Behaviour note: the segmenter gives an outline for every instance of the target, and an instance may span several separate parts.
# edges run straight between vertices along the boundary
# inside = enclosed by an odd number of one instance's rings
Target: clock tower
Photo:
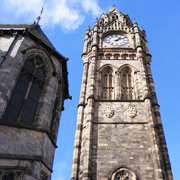
[[[107,14],[103,13],[99,19],[95,21],[93,29],[87,28],[86,33],[82,58],[84,65],[80,98],[78,107],[77,124],[75,139],[71,180],[173,180],[169,158],[161,119],[150,67],[151,60],[151,56],[148,49],[148,45],[145,32],[142,27],[140,30],[136,21],[132,22],[127,14],[122,14],[113,6]]]

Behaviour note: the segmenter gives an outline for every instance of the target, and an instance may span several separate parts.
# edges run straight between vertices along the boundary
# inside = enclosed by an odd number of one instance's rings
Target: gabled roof
[[[0,24],[0,30],[18,30],[16,31],[24,29],[25,30],[32,33],[33,34],[38,37],[38,39],[47,44],[53,49],[55,49],[54,47],[47,37],[43,32],[38,24]]]

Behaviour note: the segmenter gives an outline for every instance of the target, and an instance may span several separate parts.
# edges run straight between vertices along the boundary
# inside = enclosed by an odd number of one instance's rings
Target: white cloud
[[[45,10],[42,20],[42,25],[60,25],[63,29],[68,30],[72,30],[76,29],[81,25],[84,20],[84,16],[79,13],[78,10],[71,8],[71,6],[67,2],[67,0],[63,0],[57,1],[59,0],[55,0],[51,1],[51,5],[48,4],[50,3],[45,4],[44,8]]]
[[[3,6],[7,9],[8,12],[13,12],[16,17],[29,18],[33,18],[38,16],[42,6],[44,7],[44,11],[41,20],[40,24],[44,26],[47,26],[52,27],[58,25],[60,25],[62,29],[67,30],[72,30],[76,29],[84,22],[86,14],[87,15],[91,15],[97,17],[101,12],[102,11],[98,4],[97,0],[15,0],[7,0],[3,2]]]
[[[91,12],[93,16],[98,16],[102,10],[101,9],[98,5],[97,0],[81,0],[82,6],[86,13]]]
[[[7,0],[3,2],[4,7],[9,11],[12,12],[14,11],[14,15],[16,16],[20,16],[24,15],[25,16],[29,16],[31,14],[35,14],[39,13],[40,9],[41,8],[43,4],[43,0],[27,0],[29,1],[23,0]]]

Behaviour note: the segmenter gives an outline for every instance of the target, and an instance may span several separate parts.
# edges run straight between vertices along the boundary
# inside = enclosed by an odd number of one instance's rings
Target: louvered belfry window
[[[18,79],[11,96],[8,103],[6,110],[3,116],[3,120],[8,121],[20,122],[23,123],[28,124],[32,124],[33,122],[37,107],[42,93],[43,87],[45,81],[45,77],[44,64],[42,60],[39,56],[36,56],[36,57],[25,61],[25,63],[21,71]]]

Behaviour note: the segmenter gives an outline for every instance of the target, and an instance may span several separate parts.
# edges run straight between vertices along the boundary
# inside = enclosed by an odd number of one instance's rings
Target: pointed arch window
[[[27,124],[32,124],[34,119],[35,114],[38,104],[39,100],[41,96],[45,80],[45,72],[44,68],[45,66],[43,61],[38,55],[34,58],[26,60],[22,69],[19,76],[11,96],[9,100],[8,104],[2,119],[6,121],[19,122]]]
[[[103,99],[113,99],[114,88],[113,75],[113,71],[111,67],[105,67],[107,68],[103,69],[102,74],[102,95]]]
[[[134,92],[133,83],[132,72],[131,67],[130,69],[127,65],[127,67],[124,67],[121,71],[121,99],[126,100],[131,100],[133,97],[133,90]]]

